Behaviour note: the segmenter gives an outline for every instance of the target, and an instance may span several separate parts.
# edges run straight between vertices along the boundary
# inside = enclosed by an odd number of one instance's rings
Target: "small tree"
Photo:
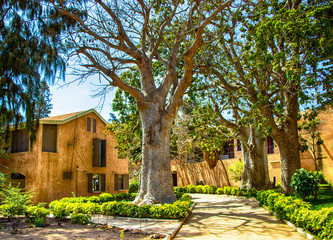
[[[319,128],[321,123],[319,119],[318,118],[318,112],[314,110],[310,112],[306,112],[303,117],[303,122],[299,124],[299,130],[301,131],[300,138],[300,148],[301,152],[309,151],[313,159],[315,166],[316,171],[320,171],[318,160],[319,162],[320,156],[320,145],[322,145],[324,141],[321,137],[321,132]]]
[[[310,196],[314,196],[316,200],[317,198],[320,180],[320,175],[316,172],[308,171],[302,168],[296,171],[293,175],[291,180],[291,184],[295,189],[297,195],[303,199],[305,199]]]
[[[19,216],[24,214],[26,209],[31,202],[31,200],[34,196],[32,191],[24,192],[18,187],[13,187],[10,182],[8,185],[4,180],[1,185],[3,188],[1,192],[0,191],[0,196],[2,203],[0,207],[0,214],[8,218],[9,221],[13,221],[13,225],[12,226],[14,235],[15,234],[19,231],[18,230],[20,220]]]

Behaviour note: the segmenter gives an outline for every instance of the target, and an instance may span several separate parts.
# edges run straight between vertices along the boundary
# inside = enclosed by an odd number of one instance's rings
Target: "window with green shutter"
[[[126,190],[130,189],[129,188],[129,175],[127,174],[115,174],[115,191]]]
[[[94,138],[93,141],[93,155],[92,166],[95,167],[106,167],[106,140],[101,140],[97,138]]]
[[[105,174],[88,173],[88,192],[92,193],[99,192],[105,192]]]
[[[89,117],[87,117],[87,131],[90,132],[91,130],[91,118]]]

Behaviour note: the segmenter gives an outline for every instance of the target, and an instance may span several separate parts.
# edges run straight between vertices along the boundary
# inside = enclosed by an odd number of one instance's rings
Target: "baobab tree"
[[[98,73],[106,83],[106,87],[117,87],[125,91],[133,97],[139,110],[143,133],[142,148],[142,163],[139,192],[134,202],[141,204],[170,203],[176,200],[173,190],[171,179],[171,169],[169,155],[170,132],[172,124],[178,110],[183,103],[183,95],[191,83],[193,76],[195,63],[194,58],[198,49],[204,45],[204,30],[225,8],[229,7],[233,1],[204,1],[200,0],[190,1],[175,0],[171,1],[143,0],[107,1],[97,0],[85,1],[53,0],[52,3],[56,10],[55,16],[70,22],[76,22],[75,27],[68,28],[66,38],[69,47],[73,49],[71,56],[79,61],[81,68],[76,72],[85,77]],[[119,75],[126,70],[139,71],[141,83],[140,88],[133,86]],[[154,60],[160,62],[164,68],[165,74],[163,78],[154,78],[153,65]]]

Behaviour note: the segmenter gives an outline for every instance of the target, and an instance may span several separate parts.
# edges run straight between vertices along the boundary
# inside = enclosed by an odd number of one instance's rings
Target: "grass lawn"
[[[316,200],[315,201],[313,197],[309,198],[308,202],[309,202],[313,205],[312,208],[314,210],[319,210],[323,208],[333,208],[333,191],[332,187],[328,184],[321,184],[319,190],[318,199]]]

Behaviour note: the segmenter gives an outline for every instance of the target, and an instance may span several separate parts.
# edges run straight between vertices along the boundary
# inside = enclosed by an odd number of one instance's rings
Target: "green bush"
[[[99,195],[100,202],[105,203],[103,202],[107,202],[114,201],[115,200],[115,196],[113,194],[107,193],[103,193]]]
[[[215,194],[217,189],[217,187],[213,186],[205,185],[203,188],[203,193],[208,194]]]
[[[26,212],[25,210],[25,215],[27,219],[28,222],[32,223],[37,224],[37,222],[41,222],[43,219],[43,223],[45,222],[47,217],[50,213],[50,210],[45,209],[44,207],[38,207],[42,205],[43,204],[40,204],[36,206],[31,206],[27,207]]]
[[[101,202],[100,198],[96,196],[91,196],[89,197],[88,198],[88,202],[98,203]]]
[[[50,208],[55,218],[63,219],[70,215],[70,207],[67,208],[68,203],[64,202],[56,201],[54,201],[49,204]]]
[[[188,185],[184,187],[186,191],[186,193],[196,193],[196,186],[192,185]]]
[[[293,174],[291,181],[291,186],[295,187],[296,194],[303,199],[305,199],[310,196],[315,196],[315,198],[317,197],[320,181],[320,174],[317,173],[312,171],[308,171],[302,168],[295,171],[297,172]]]
[[[15,234],[19,231],[18,230],[20,220],[19,216],[24,214],[26,209],[30,204],[31,200],[34,195],[32,191],[24,192],[21,188],[12,186],[11,183],[7,184],[3,181],[0,186],[1,187],[0,196],[0,200],[3,204],[0,208],[0,214],[6,217],[12,221],[12,229]]]
[[[138,191],[139,185],[139,181],[135,180],[134,180],[129,184],[129,188],[128,193],[137,193]]]
[[[113,194],[107,193],[103,193],[98,196],[82,197],[66,197],[56,201],[67,203],[102,203],[112,201],[133,201],[135,198],[137,194],[135,193],[125,194],[127,193]]]
[[[182,187],[174,187],[174,191],[177,199],[179,199],[183,196],[186,191],[186,189]]]
[[[288,197],[281,193],[271,190],[266,191],[261,191],[257,192],[257,199],[261,205],[267,206],[270,210],[275,212],[278,219],[284,219],[290,221],[298,227],[300,227],[306,230],[315,235],[321,239],[333,239],[333,209],[331,208],[323,209],[319,211],[311,210],[311,205],[308,203],[300,199],[295,197],[289,196]]]
[[[241,181],[242,179],[242,175],[244,166],[243,159],[242,161],[236,162],[236,163],[229,166],[228,167],[228,172],[230,176],[231,179],[235,181]]]
[[[220,195],[224,194],[224,188],[217,188],[216,193],[216,194]]]
[[[85,225],[88,224],[91,219],[91,215],[87,214],[79,213],[73,213],[70,218],[71,223],[76,224],[81,224]]]
[[[192,197],[188,194],[183,194],[181,198],[178,200],[182,201],[186,201],[191,202]]]
[[[153,205],[138,206],[127,202],[111,202],[103,203],[101,207],[101,213],[106,215],[117,216],[130,217],[153,218],[159,218],[176,219],[183,218],[189,210],[191,205],[190,196],[188,195],[183,197],[182,201],[177,201],[173,204]]]

